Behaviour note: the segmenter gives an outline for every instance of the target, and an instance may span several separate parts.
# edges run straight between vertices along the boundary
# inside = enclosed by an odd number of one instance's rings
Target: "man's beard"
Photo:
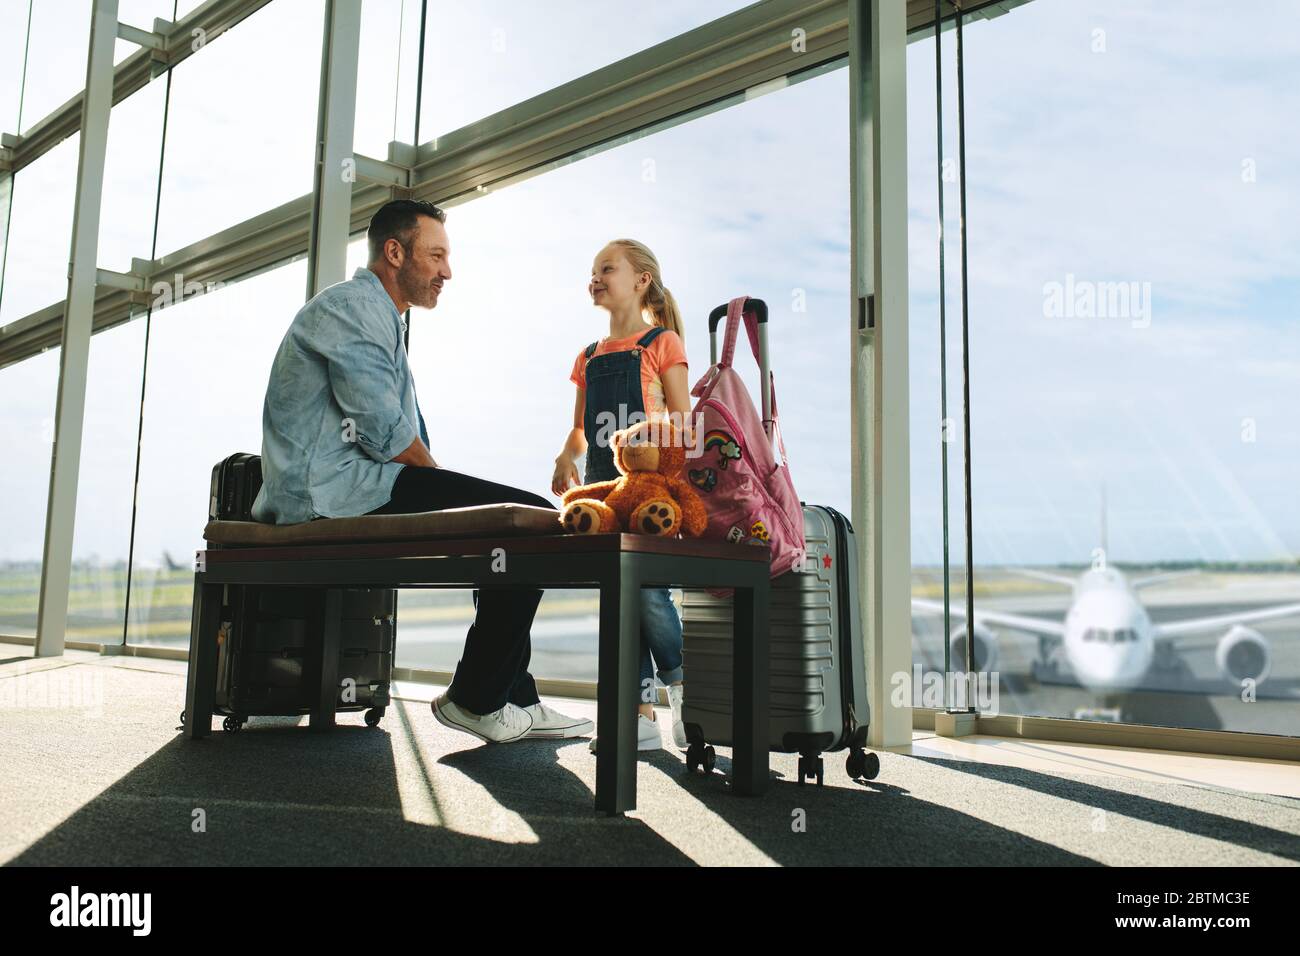
[[[433,288],[416,279],[410,267],[404,264],[398,271],[396,275],[397,284],[403,299],[411,305],[427,308],[433,308],[435,304],[435,292]]]

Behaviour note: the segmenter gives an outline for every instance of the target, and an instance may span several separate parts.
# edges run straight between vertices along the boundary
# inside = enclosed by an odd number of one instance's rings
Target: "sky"
[[[1295,307],[1300,257],[1300,132],[1280,119],[1299,112],[1300,7],[1259,2],[1249,18],[1224,16],[1222,4],[1187,3],[1171,18],[1158,3],[1036,1],[964,30],[974,548],[976,564],[1086,562],[1098,541],[1099,494],[1106,489],[1111,557],[1119,561],[1279,559],[1300,552],[1300,519],[1290,501],[1300,460],[1300,338]],[[785,443],[799,496],[849,512],[848,75],[843,68],[497,190],[449,209],[452,278],[436,310],[413,312],[411,359],[435,457],[445,466],[544,493],[573,410],[569,369],[580,347],[609,330],[584,293],[592,257],[610,239],[627,235],[651,246],[684,313],[692,384],[708,367],[707,312],[741,293],[766,299]],[[309,191],[322,3],[276,0],[174,70],[156,251],[159,256]],[[152,316],[134,548],[142,566],[200,547],[211,466],[232,451],[258,451],[265,382],[278,341],[305,297],[306,268],[300,260]],[[431,4],[419,138],[427,140],[736,8],[734,2],[592,5]],[[931,566],[941,559],[934,38],[908,46],[909,341],[912,563]],[[127,555],[140,407],[143,319],[93,338],[74,554],[112,562]],[[0,561],[40,558],[58,362],[56,349],[1,371]],[[63,298],[76,166],[75,136],[16,177],[0,315],[4,324]],[[120,270],[150,254],[165,80],[159,78],[113,110],[98,264]],[[411,0],[365,0],[355,149],[382,158],[389,139],[414,136],[417,25]],[[59,0],[36,4],[22,129],[71,96],[84,80],[85,6]],[[945,183],[947,280],[950,531],[953,558],[962,552],[960,297],[957,182]],[[27,2],[0,1],[0,128],[15,129]],[[1124,282],[1136,293],[1125,315],[1087,315],[1084,307],[1052,310],[1049,290]],[[944,32],[944,155],[955,162],[957,135],[953,33]],[[122,2],[122,20],[146,26],[171,3]],[[288,57],[271,79],[256,64]],[[348,273],[365,259],[354,242]]]

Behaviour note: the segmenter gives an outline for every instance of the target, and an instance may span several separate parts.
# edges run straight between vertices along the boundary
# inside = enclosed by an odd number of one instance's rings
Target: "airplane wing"
[[[1135,579],[1130,582],[1131,586],[1135,590],[1169,581],[1200,574],[1199,570],[1193,569],[1181,571],[1162,573]]]
[[[1153,625],[1154,636],[1158,639],[1166,639],[1211,632],[1236,625],[1300,615],[1300,603],[1297,603],[1215,616],[1167,622]]]
[[[1031,578],[1041,580],[1060,585],[1073,589],[1076,583],[1076,579],[1066,576],[1033,569],[1021,568],[1013,569],[1013,573]]]
[[[977,625],[990,625],[1007,627],[1049,637],[1064,638],[1064,626],[1061,622],[993,610],[977,610],[975,616]],[[914,610],[939,614],[943,614],[943,603],[935,601],[913,598],[912,605]],[[950,609],[950,617],[964,620],[965,615],[964,605],[953,605]]]

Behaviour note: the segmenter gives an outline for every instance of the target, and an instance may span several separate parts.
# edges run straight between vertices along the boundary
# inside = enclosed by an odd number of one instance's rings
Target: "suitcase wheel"
[[[224,718],[222,725],[223,731],[232,734],[237,732],[241,729],[247,719],[233,716],[228,716]]]
[[[689,772],[694,773],[697,768],[702,768],[706,775],[712,774],[716,764],[716,752],[712,746],[700,742],[692,742],[687,751],[686,761]]]
[[[385,708],[381,707],[375,707],[366,711],[364,715],[364,719],[367,726],[372,727],[376,727],[380,722],[385,713]]]
[[[862,779],[870,780],[875,779],[879,772],[880,764],[878,756],[873,752],[866,752],[855,748],[850,750],[846,764],[846,770],[851,778],[855,780]]]
[[[824,761],[820,756],[808,755],[801,755],[798,762],[798,783],[801,787],[806,779],[815,778],[818,786],[823,786]]]
[[[182,710],[180,714],[180,724],[182,728],[186,725],[187,712],[184,710]]]

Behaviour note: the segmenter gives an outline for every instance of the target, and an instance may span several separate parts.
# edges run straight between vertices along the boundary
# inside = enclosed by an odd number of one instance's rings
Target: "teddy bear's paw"
[[[633,512],[629,523],[630,529],[638,533],[650,535],[671,536],[678,534],[681,528],[681,511],[674,502],[664,499],[656,499],[644,503]]]
[[[593,534],[600,533],[602,529],[602,513],[596,502],[588,501],[578,501],[567,506],[562,514],[561,521],[566,532],[578,534]]]

